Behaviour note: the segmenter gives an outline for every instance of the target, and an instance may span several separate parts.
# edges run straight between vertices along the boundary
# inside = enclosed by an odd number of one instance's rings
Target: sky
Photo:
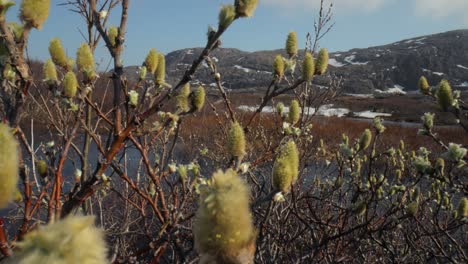
[[[333,17],[334,27],[320,42],[320,47],[325,47],[332,51],[343,51],[355,48],[361,48],[392,43],[403,39],[452,30],[468,28],[468,0],[333,0]],[[130,0],[129,16],[123,61],[125,65],[140,65],[150,48],[166,53],[179,49],[204,46],[206,42],[206,32],[209,25],[216,26],[220,7],[224,4],[234,3],[234,0]],[[314,21],[317,17],[320,0],[259,0],[259,5],[253,17],[235,21],[222,38],[223,47],[236,48],[247,51],[266,50],[283,48],[286,36],[291,31],[297,31],[300,47],[304,46],[306,33],[314,30]],[[41,31],[32,31],[28,48],[30,58],[44,60],[48,58],[48,42],[55,37],[59,37],[66,48],[68,55],[73,57],[80,44],[85,41],[80,32],[85,30],[83,19],[77,14],[69,11],[66,6],[58,5],[70,0],[51,0],[51,9],[49,18]],[[96,52],[96,60],[102,68],[109,64],[110,58],[102,42]],[[120,10],[116,9],[110,14],[111,24],[118,25]],[[19,3],[7,15],[8,20],[17,20]],[[324,0],[327,4],[331,0]]]

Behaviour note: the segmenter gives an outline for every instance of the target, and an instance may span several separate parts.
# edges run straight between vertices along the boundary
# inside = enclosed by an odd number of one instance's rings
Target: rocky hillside
[[[453,85],[462,88],[468,89],[468,30],[459,30],[409,39],[386,45],[361,49],[354,49],[344,52],[330,53],[330,66],[328,74],[344,78],[344,92],[363,94],[378,91],[385,91],[391,88],[398,88],[408,92],[417,89],[416,84],[421,75],[426,76],[432,84],[444,78],[449,79]],[[267,86],[271,79],[272,63],[276,54],[280,53],[285,55],[283,50],[246,52],[235,49],[222,48],[217,50],[212,54],[212,58],[217,64],[219,71],[222,75],[225,87],[234,90],[257,89]],[[201,51],[200,47],[175,51],[167,54],[167,72],[170,82],[174,84]],[[194,80],[209,86],[214,86],[214,82],[205,63],[194,77]],[[315,79],[318,84],[325,85],[328,77]],[[135,72],[133,66],[131,72]]]

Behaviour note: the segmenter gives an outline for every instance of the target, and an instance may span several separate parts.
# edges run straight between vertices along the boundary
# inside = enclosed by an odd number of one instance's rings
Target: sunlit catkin
[[[151,72],[149,73],[154,74],[158,65],[158,52],[155,50],[157,49],[151,48],[145,59],[145,61],[143,65],[144,66],[147,68],[148,72]]]
[[[361,136],[359,142],[359,146],[360,150],[366,150],[369,146],[371,142],[372,138],[372,134],[370,130],[371,129],[366,129]]]
[[[283,58],[281,55],[277,55],[275,58],[273,65],[274,73],[276,77],[278,80],[282,79],[284,75],[284,71],[285,67]]]
[[[7,124],[0,123],[0,208],[4,208],[10,202],[14,199],[16,190],[17,190],[19,160],[18,155],[18,144],[12,132],[12,130]]]
[[[43,67],[44,79],[47,84],[50,85],[56,84],[58,80],[56,67],[55,66],[55,65],[50,58],[49,60],[47,60]]]
[[[286,42],[286,52],[289,56],[290,57],[294,57],[296,54],[297,56],[298,49],[297,40],[297,36],[296,32],[290,32],[288,35]]]
[[[218,19],[219,19],[219,28],[221,29],[225,29],[234,21],[236,14],[236,9],[234,5],[223,5],[221,8]]]
[[[176,99],[177,101],[177,108],[182,112],[188,112],[190,109],[189,97],[190,93],[190,85],[191,84],[187,83],[181,89]]]
[[[56,38],[55,38],[50,41],[48,49],[53,62],[57,65],[61,67],[66,68],[67,70],[71,70],[67,69],[68,65],[68,59],[66,55],[60,39]]]
[[[298,151],[296,145],[291,139],[286,145],[282,147],[279,154],[274,163],[273,168],[272,183],[275,188],[285,193],[287,193],[298,177],[299,167],[299,156]]]
[[[205,98],[206,94],[205,93],[205,88],[204,90],[203,86],[199,86],[197,90],[194,91],[191,95],[191,101],[192,109],[195,111],[201,111],[203,108],[205,102]]]
[[[87,79],[90,80],[94,78],[96,74],[95,73],[95,66],[94,57],[90,48],[88,44],[84,43],[79,47],[76,57],[77,60],[78,70],[84,73]]]
[[[253,225],[249,202],[250,194],[248,186],[232,169],[225,172],[217,171],[208,182],[207,186],[201,189],[199,204],[193,227],[195,246],[202,259],[211,259],[215,262],[208,263],[240,263],[235,260],[246,251],[250,251],[252,258],[255,244],[256,232]],[[242,261],[242,263],[252,263],[252,259]]]
[[[39,160],[36,165],[38,174],[42,177],[44,177],[46,176],[48,172],[48,168],[47,164],[45,160]]]
[[[160,53],[158,53],[158,57],[157,58],[158,64],[156,68],[155,75],[155,83],[158,85],[164,85],[165,83],[166,69],[166,65],[165,58],[164,54]]]
[[[468,217],[468,198],[466,197],[462,197],[458,205],[457,211],[458,213],[458,217],[462,218],[467,217]]]
[[[298,101],[294,99],[294,100],[291,101],[289,108],[288,119],[287,121],[292,124],[296,124],[299,121],[300,117],[301,109]]]
[[[236,15],[239,17],[249,17],[253,16],[253,14],[257,6],[258,2],[258,0],[235,0]]]
[[[419,91],[423,94],[429,94],[430,90],[430,86],[426,77],[423,76],[419,78],[418,85]]]
[[[114,26],[110,26],[107,32],[107,35],[109,39],[112,46],[115,46],[117,42],[116,41],[118,34],[118,28]]]
[[[302,65],[302,77],[304,81],[311,81],[313,78],[315,71],[315,65],[313,57],[311,53],[307,52],[305,55]]]
[[[72,98],[76,96],[78,86],[78,82],[76,76],[73,72],[68,72],[64,77],[63,81],[64,89],[64,95],[69,98]]]
[[[328,67],[329,56],[328,51],[326,48],[322,48],[319,52],[317,58],[315,68],[315,74],[318,75],[323,75],[326,71]]]
[[[442,80],[439,85],[436,95],[437,99],[439,105],[443,111],[447,111],[448,110],[451,105],[452,107],[453,99],[452,88],[447,80]]]
[[[94,226],[94,217],[90,216],[70,216],[60,221],[55,223],[40,227],[35,230],[28,233],[21,242],[17,242],[17,249],[11,263],[27,264],[34,263],[69,264],[101,264],[108,263],[107,256],[107,251],[103,232]]]
[[[47,19],[49,15],[50,5],[50,0],[23,0],[21,3],[20,12],[20,16],[21,20],[28,24],[37,29],[41,29],[43,24]]]
[[[231,126],[228,136],[228,149],[231,156],[237,158],[242,159],[246,152],[245,150],[246,146],[246,142],[243,128],[242,127],[238,122],[234,122]]]

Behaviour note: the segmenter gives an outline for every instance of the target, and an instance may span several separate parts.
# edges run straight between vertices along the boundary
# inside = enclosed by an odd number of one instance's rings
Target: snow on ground
[[[371,119],[376,117],[379,116],[389,117],[393,115],[392,114],[386,113],[377,112],[367,111],[363,111],[361,112],[354,112],[354,115],[358,117],[366,118],[370,118]]]
[[[333,116],[342,117],[350,113],[350,110],[345,108],[333,108],[333,107],[332,103],[328,105],[324,105],[320,107],[319,108],[317,115],[325,116],[329,117]],[[247,112],[253,112],[257,110],[258,106],[252,106],[242,105],[238,107],[239,110]],[[308,107],[304,109],[304,113],[307,115],[312,115],[316,112],[315,108],[311,107]],[[272,113],[276,111],[273,107],[269,106],[267,106],[261,111],[264,113]],[[287,113],[289,112],[289,107],[285,106],[284,108],[284,112]]]
[[[335,57],[339,57],[343,54],[337,53],[339,54],[334,54]]]
[[[425,37],[417,39],[411,39],[404,42],[407,44],[413,43],[416,44],[423,45],[424,43],[425,42],[421,42],[427,38]]]
[[[468,81],[467,83],[466,81],[458,85],[460,87],[468,87]]]
[[[395,87],[389,88],[388,88],[384,91],[377,89],[375,91],[376,93],[387,94],[398,94],[403,95],[407,94],[407,92],[403,90],[406,89],[403,86],[399,85],[396,84]]]
[[[355,56],[353,52],[353,55],[352,55],[345,57],[344,61],[350,64],[355,65],[366,65],[370,62],[355,62],[354,60],[356,56]]]
[[[468,67],[462,65],[458,65],[456,66],[462,69],[468,70]]]
[[[246,68],[239,65],[234,65],[234,68],[241,70],[247,73],[248,73],[252,70],[247,68]]]
[[[423,73],[424,72],[426,72],[436,75],[441,76],[445,75],[444,73],[440,72],[434,72],[428,69],[422,68]]]
[[[216,62],[219,62],[219,59],[216,57],[212,57],[212,60]]]
[[[194,50],[189,49],[191,50],[187,50],[186,54],[190,55],[195,53],[192,51]]]
[[[348,96],[360,98],[374,98],[374,95],[372,94],[355,94],[347,93],[344,95]]]
[[[345,64],[342,63],[337,61],[336,59],[332,58],[330,59],[329,60],[329,65],[336,67],[341,67],[345,65]]]

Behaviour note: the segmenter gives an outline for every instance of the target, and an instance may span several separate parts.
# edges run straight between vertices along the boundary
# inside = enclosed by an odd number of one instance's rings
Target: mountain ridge
[[[468,29],[460,29],[451,31],[405,39],[393,43],[365,48],[354,48],[347,51],[330,52],[329,70],[326,75],[315,78],[314,83],[325,87],[333,76],[343,79],[343,91],[347,93],[373,93],[379,90],[385,91],[391,88],[398,88],[407,92],[416,90],[418,80],[422,75],[426,76],[431,84],[436,84],[443,79],[447,79],[456,87],[468,89]],[[256,51],[244,51],[234,48],[218,48],[211,53],[211,58],[215,62],[220,73],[225,87],[233,91],[256,90],[264,88],[268,85],[272,77],[272,66],[274,58],[278,54],[286,55],[284,49]],[[167,53],[166,58],[167,75],[169,83],[175,83],[183,74],[202,50],[202,48],[187,48]],[[214,80],[207,66],[204,62],[193,77],[193,84],[202,84],[209,87],[214,85]]]

